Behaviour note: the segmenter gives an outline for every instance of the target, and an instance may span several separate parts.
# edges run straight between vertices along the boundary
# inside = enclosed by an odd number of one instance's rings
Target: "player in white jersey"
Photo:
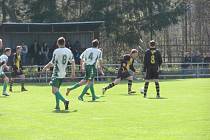
[[[8,72],[9,68],[7,65],[8,60],[8,56],[12,55],[11,54],[11,50],[10,48],[6,48],[5,47],[4,52],[0,57],[0,76],[3,80],[4,81],[3,86],[3,93],[1,93],[5,96],[9,96],[9,95],[6,90],[7,89],[7,85],[9,81],[9,78],[5,75],[4,70],[7,70]]]
[[[57,41],[58,48],[53,52],[53,57],[51,61],[43,68],[43,71],[45,71],[49,69],[50,67],[54,67],[53,70],[52,79],[50,83],[52,87],[52,92],[55,96],[56,101],[56,105],[55,109],[58,110],[60,110],[59,102],[60,100],[64,103],[65,107],[65,110],[68,110],[69,101],[64,98],[59,91],[59,89],[62,83],[62,80],[65,78],[66,74],[66,70],[68,62],[70,62],[72,65],[72,70],[71,77],[74,78],[75,76],[75,64],[72,52],[67,48],[65,48],[65,39],[62,37],[60,37]]]
[[[85,77],[78,83],[77,83],[71,87],[67,89],[66,96],[67,94],[67,97],[71,90],[73,90],[81,86],[86,83],[86,85],[83,90],[81,94],[78,98],[79,100],[83,101],[83,97],[87,92],[88,89],[90,89],[92,96],[92,101],[94,101],[98,98],[95,94],[94,87],[94,79],[96,75],[97,71],[96,65],[98,61],[99,63],[99,69],[102,74],[103,74],[102,67],[102,52],[99,48],[98,50],[99,41],[96,39],[92,41],[92,47],[87,49],[82,53],[80,57],[81,61],[81,69],[82,73],[85,69]]]

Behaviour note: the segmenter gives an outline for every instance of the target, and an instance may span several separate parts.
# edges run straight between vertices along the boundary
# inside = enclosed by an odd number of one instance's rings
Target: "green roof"
[[[98,29],[102,24],[103,26],[104,21],[88,21],[86,22],[70,22],[52,23],[15,23],[11,22],[5,23],[0,24],[0,32],[7,32],[5,33],[12,32],[21,32],[25,33],[30,32],[68,32],[85,31],[94,31]]]

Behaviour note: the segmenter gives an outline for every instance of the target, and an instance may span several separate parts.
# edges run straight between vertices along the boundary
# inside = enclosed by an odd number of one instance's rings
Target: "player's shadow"
[[[56,113],[65,113],[63,114],[68,113],[75,113],[79,111],[77,110],[71,110],[73,111],[65,110],[54,110],[51,112]]]
[[[105,95],[100,95],[102,96],[98,96],[101,98],[106,97]]]
[[[92,101],[88,101],[86,102],[96,103],[103,102],[107,102],[105,101],[100,101],[98,100],[94,101],[90,100]]]
[[[0,96],[0,98],[8,98],[5,96]]]
[[[21,91],[14,91],[11,93],[22,93]],[[23,92],[23,94],[24,93],[26,92]]]
[[[137,96],[141,94],[128,94],[124,93],[126,94],[121,94],[119,95],[126,96]]]
[[[169,98],[163,97],[158,98],[154,97],[149,97],[146,99],[155,99],[158,100],[167,99]]]
[[[7,98],[9,96],[0,96],[0,98]]]

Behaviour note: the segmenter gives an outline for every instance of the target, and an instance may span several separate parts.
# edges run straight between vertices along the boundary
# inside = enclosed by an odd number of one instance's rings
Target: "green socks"
[[[79,85],[81,84],[77,83],[75,84],[71,87],[68,89],[73,90],[77,88],[81,86]]]
[[[7,88],[7,82],[4,82],[3,85],[3,92],[5,92]]]
[[[83,90],[80,96],[81,97],[83,97],[87,92],[87,90],[91,87],[88,85],[86,85]],[[92,93],[92,92],[91,91],[91,93]]]
[[[66,101],[64,97],[61,95],[59,91],[58,90],[55,94],[56,98],[56,105],[58,103],[59,105],[59,100],[60,100],[64,102]]]
[[[115,86],[115,85],[116,84],[113,83],[109,84],[106,88],[105,86],[105,90],[107,90]]]
[[[96,99],[94,98],[96,97],[93,84],[90,85],[90,90],[92,95],[92,99]]]
[[[56,108],[59,108],[59,100],[60,102],[59,97],[56,93],[55,95],[56,101]]]

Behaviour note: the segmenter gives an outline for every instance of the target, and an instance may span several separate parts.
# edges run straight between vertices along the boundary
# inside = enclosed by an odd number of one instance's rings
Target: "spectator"
[[[72,46],[69,40],[67,40],[66,43],[65,47],[70,49],[71,51],[72,47]]]
[[[78,41],[75,41],[75,42],[72,47],[73,47],[72,50],[75,51],[73,50],[81,48],[81,44],[80,41],[76,40]]]
[[[28,46],[23,42],[25,41],[22,41],[21,45],[22,47],[22,51],[21,52],[23,63],[22,61],[23,65],[27,65],[28,63],[27,62],[28,58],[27,60],[28,54]]]
[[[44,61],[45,63],[44,52],[43,54],[42,49],[43,45],[39,50],[38,48],[38,52],[36,56],[36,65],[38,65],[38,71],[39,73],[41,71],[41,67],[39,67],[40,65],[44,65],[45,64]]]
[[[204,63],[210,63],[210,52],[206,54],[204,58]]]
[[[54,50],[57,48],[58,48],[57,43],[57,41],[55,41],[54,45],[49,49],[48,58],[52,58]]]
[[[210,52],[208,53],[204,56],[204,63],[210,63]],[[210,69],[209,65],[210,65],[210,64],[205,64],[204,65],[204,72],[205,74],[209,73]]]
[[[38,51],[38,52],[36,60],[36,64],[39,65],[44,65],[44,60],[43,62],[44,56],[43,58],[44,55],[41,50],[40,48]]]
[[[75,49],[75,51],[73,53],[75,60],[75,64],[78,64],[79,66],[80,62],[80,55],[81,55],[79,51],[77,50],[79,49]]]
[[[188,69],[190,66],[191,65],[187,63],[191,63],[192,59],[189,52],[187,52],[184,54],[184,58],[182,63],[184,63],[180,66],[182,67],[182,72],[183,74],[187,74],[188,73]]]
[[[41,53],[44,60],[43,62],[45,65],[48,61],[48,56],[49,50],[48,46],[46,42],[44,42],[42,47],[41,48]]]
[[[35,40],[29,51],[29,53],[31,60],[31,65],[35,65],[33,64],[37,65],[37,61],[38,57],[37,58],[38,54],[38,53],[40,49],[39,43]]]
[[[202,56],[200,52],[201,51],[195,51],[197,52],[193,52],[192,58],[192,62],[195,63],[201,63],[202,61]]]

